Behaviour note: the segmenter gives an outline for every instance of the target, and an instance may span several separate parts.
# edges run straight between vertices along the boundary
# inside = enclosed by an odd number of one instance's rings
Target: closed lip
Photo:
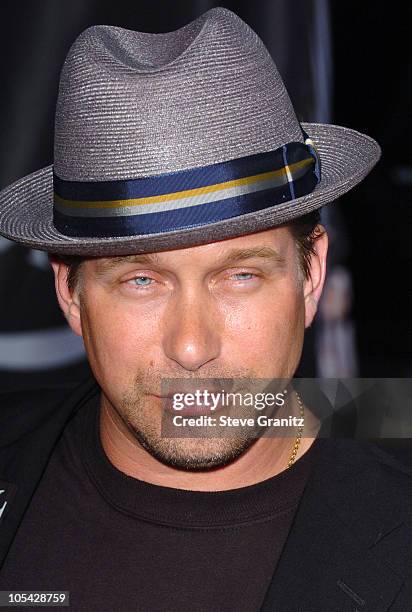
[[[202,393],[207,390],[210,393],[220,393],[223,391],[229,393],[234,390],[234,381],[230,379],[222,380],[222,382],[212,381],[208,385],[205,381],[202,385],[201,379],[200,379],[194,383],[194,381],[180,382],[180,386],[172,387],[169,383],[166,387],[168,393],[152,393],[157,397],[172,397],[177,394],[193,394],[198,391]]]
[[[218,393],[222,391],[222,389],[211,389],[210,388],[206,389],[188,390],[183,391],[177,390],[173,392],[164,395],[154,394],[156,397],[163,398],[172,398],[176,395],[187,395],[194,394],[197,390],[201,392],[202,393],[207,390],[210,393]]]
[[[164,395],[152,394],[156,397],[162,401],[162,408],[166,411],[175,415],[178,414],[184,416],[193,416],[205,414],[211,414],[215,413],[219,410],[219,406],[212,412],[211,407],[205,404],[191,406],[189,405],[185,405],[179,409],[174,406],[174,395],[181,392],[176,391],[176,392],[170,394]],[[185,394],[190,392],[186,391]]]

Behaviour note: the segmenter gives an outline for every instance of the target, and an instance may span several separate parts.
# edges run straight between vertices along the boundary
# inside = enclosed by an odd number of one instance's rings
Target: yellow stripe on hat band
[[[116,208],[136,206],[141,206],[195,197],[201,195],[214,192],[218,192],[235,187],[263,183],[277,178],[293,176],[293,172],[308,166],[314,163],[314,158],[309,158],[291,164],[278,170],[271,171],[225,182],[177,192],[173,193],[139,198],[125,199],[102,201],[84,201],[64,199],[55,193],[54,197],[56,203],[73,208]]]

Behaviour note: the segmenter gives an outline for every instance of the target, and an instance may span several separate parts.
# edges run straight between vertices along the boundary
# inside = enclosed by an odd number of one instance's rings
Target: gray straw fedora
[[[62,68],[56,112],[54,163],[15,182],[0,192],[0,233],[10,239],[38,249],[64,254],[105,256],[176,249],[247,234],[277,226],[331,202],[360,182],[379,159],[381,149],[372,138],[350,129],[329,124],[299,123],[275,64],[257,34],[232,11],[215,7],[177,31],[158,34],[136,32],[110,26],[94,26],[84,31],[73,44]]]

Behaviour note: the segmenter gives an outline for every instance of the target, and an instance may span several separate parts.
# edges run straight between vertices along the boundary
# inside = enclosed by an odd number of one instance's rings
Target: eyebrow
[[[286,262],[285,258],[278,253],[275,249],[266,246],[261,247],[247,248],[236,248],[232,249],[219,261],[215,263],[220,266],[224,266],[240,262],[247,259],[256,258],[264,259],[279,266],[283,266]],[[160,266],[161,262],[157,253],[149,254],[138,254],[126,256],[112,257],[101,259],[97,264],[97,274],[100,275],[109,272],[123,264],[127,263],[144,265],[155,265]]]
[[[260,247],[237,249],[233,249],[227,253],[227,254],[219,264],[223,266],[239,262],[247,259],[256,258],[262,258],[278,265],[283,265],[286,263],[286,259],[279,254],[275,249],[265,246]]]
[[[148,265],[159,264],[159,259],[157,253],[151,254],[137,254],[126,256],[121,256],[104,258],[97,262],[97,273],[98,275],[106,273],[122,265],[127,263],[138,264],[143,264]]]

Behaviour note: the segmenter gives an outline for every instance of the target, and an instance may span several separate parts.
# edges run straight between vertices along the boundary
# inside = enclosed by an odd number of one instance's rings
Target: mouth
[[[197,401],[187,403],[180,399],[182,395],[192,395],[185,392],[184,394],[178,391],[164,395],[151,394],[161,402],[161,407],[165,412],[173,415],[192,416],[212,415],[218,412],[222,407],[222,402],[209,401],[209,403],[204,403]],[[208,389],[209,393],[219,393],[219,390]]]

